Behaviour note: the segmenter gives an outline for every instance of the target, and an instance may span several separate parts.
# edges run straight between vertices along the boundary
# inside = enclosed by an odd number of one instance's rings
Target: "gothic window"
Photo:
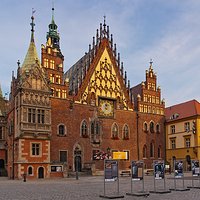
[[[143,158],[147,158],[147,147],[148,146],[144,145],[143,150]]]
[[[148,111],[148,106],[146,105],[144,105],[144,113],[147,113]]]
[[[81,125],[81,136],[84,137],[88,137],[88,131],[87,126],[87,122],[84,120]],[[92,126],[91,127],[92,129]]]
[[[154,133],[154,123],[152,122],[150,122],[150,132],[153,133]]]
[[[124,125],[123,130],[123,139],[129,139],[129,129],[128,125]]]
[[[112,138],[114,139],[118,139],[119,138],[119,134],[118,127],[116,123],[114,123],[112,127]]]
[[[91,135],[94,135],[95,131],[94,122],[92,122],[91,125]]]
[[[156,126],[156,133],[160,133],[160,125],[158,123]]]
[[[66,129],[64,125],[62,124],[61,123],[58,127],[58,135],[61,136],[65,136],[66,134]]]
[[[28,173],[29,177],[31,175],[33,175],[33,169],[30,165],[30,167],[28,167]]]
[[[153,140],[150,144],[150,157],[154,157],[154,143]]]
[[[144,122],[143,128],[144,132],[146,132],[147,134],[148,130],[148,126],[146,122]]]

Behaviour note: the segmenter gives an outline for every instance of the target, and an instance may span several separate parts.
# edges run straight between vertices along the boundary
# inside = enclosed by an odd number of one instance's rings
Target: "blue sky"
[[[113,35],[117,48],[123,62],[132,86],[136,85],[145,79],[145,70],[148,69],[150,59],[153,59],[153,66],[158,78],[158,83],[161,87],[162,95],[166,102],[166,106],[172,105],[193,99],[200,101],[200,12],[200,1],[192,0],[102,0],[54,0],[55,10],[55,22],[57,23],[61,39],[61,49],[65,57],[65,71],[77,61],[88,50],[88,46],[92,41],[92,37],[96,35],[96,30],[103,21],[103,16],[106,15],[106,22],[110,27],[110,31]],[[36,9],[35,18],[35,40],[39,56],[41,45],[46,42],[46,34],[51,17],[52,0],[0,0],[0,22],[1,26],[0,33],[1,54],[0,77],[0,83],[4,94],[9,91],[12,71],[16,72],[18,58],[22,64],[26,54],[30,39],[30,20],[32,8]]]

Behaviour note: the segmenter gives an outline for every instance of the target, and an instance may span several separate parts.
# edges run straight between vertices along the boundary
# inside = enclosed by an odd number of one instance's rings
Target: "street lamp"
[[[77,146],[75,149],[75,166],[76,176],[76,180],[78,180],[79,179],[78,174],[78,159],[79,149]]]

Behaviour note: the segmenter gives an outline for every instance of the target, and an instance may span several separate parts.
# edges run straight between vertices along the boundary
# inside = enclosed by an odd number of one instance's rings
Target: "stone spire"
[[[32,15],[31,20],[32,20],[30,24],[31,26],[31,39],[28,50],[23,63],[22,66],[22,71],[26,71],[29,70],[29,69],[31,65],[37,63],[35,62],[39,62],[39,58],[37,52],[34,40],[34,25],[35,27],[34,20],[34,15],[33,17],[34,11],[32,11]]]
[[[0,98],[3,98],[2,90],[1,87],[1,83],[0,85]]]

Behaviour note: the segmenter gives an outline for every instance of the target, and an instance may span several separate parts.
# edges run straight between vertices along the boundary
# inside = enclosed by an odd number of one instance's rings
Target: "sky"
[[[88,45],[92,43],[92,37],[96,35],[96,30],[103,21],[103,16],[106,15],[106,22],[110,27],[110,33],[112,33],[114,41],[117,45],[117,51],[119,52],[132,87],[140,83],[145,80],[145,72],[149,67],[150,58],[153,60],[153,68],[157,75],[157,80],[158,84],[161,88],[162,96],[165,99],[166,107],[194,99],[200,102],[200,1],[193,0],[102,0],[54,0],[55,14],[55,21],[58,26],[58,30],[60,34],[60,42],[61,50],[65,58],[64,65],[65,72],[79,59],[88,51]],[[32,12],[32,8],[37,11],[34,13],[35,19],[35,42],[39,56],[41,52],[41,44],[46,44],[46,33],[48,30],[48,26],[51,21],[52,10],[52,0],[0,0],[0,42],[1,46],[0,51],[1,58],[0,71],[0,82],[3,94],[10,92],[10,83],[12,75],[12,70],[16,76],[18,59],[22,64],[26,54],[30,40],[30,25]]]

